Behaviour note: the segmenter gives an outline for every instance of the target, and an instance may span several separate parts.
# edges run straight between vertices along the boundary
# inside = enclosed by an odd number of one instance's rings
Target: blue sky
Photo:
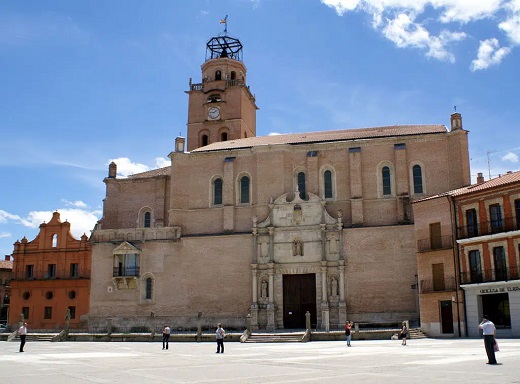
[[[472,178],[482,171],[486,177],[519,169],[520,141],[520,118],[518,76],[520,65],[520,0],[301,0],[146,0],[75,0],[3,0],[0,7],[0,257],[11,253],[16,239],[36,237],[40,223],[50,220],[53,210],[59,210],[63,220],[69,220],[75,237],[88,233],[101,216],[108,165],[114,159],[122,176],[164,166],[176,136],[186,134],[188,81],[200,82],[206,42],[224,29],[219,20],[228,15],[228,34],[241,40],[244,47],[243,58],[248,70],[248,82],[260,108],[257,114],[257,135],[409,124],[448,124],[455,105],[469,134]]]

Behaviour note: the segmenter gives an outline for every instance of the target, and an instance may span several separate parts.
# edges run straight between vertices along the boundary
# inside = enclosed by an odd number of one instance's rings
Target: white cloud
[[[496,33],[505,32],[513,45],[520,45],[520,0],[370,0],[321,0],[322,3],[334,9],[339,16],[343,15],[348,12],[364,12],[372,17],[372,26],[399,47],[422,49],[427,56],[443,61],[455,62],[455,57],[449,48],[451,43],[465,39],[469,35],[461,29],[469,23],[474,23],[485,19],[496,24]],[[510,51],[512,47],[494,48],[489,52],[490,47],[489,43],[483,46],[481,41],[477,59],[473,61],[471,66],[472,70],[486,69],[491,65],[499,64]],[[498,40],[489,36],[475,37],[486,42]]]
[[[11,233],[2,232],[1,234],[0,232],[0,238],[7,238],[12,237]]]
[[[471,70],[474,71],[485,69],[493,65],[497,65],[502,61],[505,56],[510,53],[511,49],[507,47],[501,47],[497,39],[491,38],[480,42],[480,46],[478,52],[477,59],[473,60],[471,64]]]
[[[269,135],[267,136],[271,136],[282,135],[282,133],[276,132],[271,132],[267,134]]]
[[[124,157],[124,158],[109,159],[108,163],[114,162],[117,166],[117,174],[123,177],[127,177],[130,175],[143,172],[150,170],[150,168],[146,165],[132,162],[129,158]]]
[[[509,161],[513,163],[517,163],[519,159],[519,156],[516,154],[512,152],[509,152],[500,159],[503,161]]]
[[[171,161],[169,158],[157,157],[155,160],[155,164],[157,168],[161,168],[169,166],[171,166]]]
[[[87,204],[86,204],[83,202],[78,200],[76,201],[70,201],[63,199],[62,198],[62,202],[64,202],[66,206],[74,206],[80,208],[87,208]]]

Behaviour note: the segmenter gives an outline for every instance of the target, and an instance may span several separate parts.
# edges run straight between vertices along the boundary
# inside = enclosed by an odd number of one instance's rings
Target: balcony
[[[520,222],[518,218],[509,217],[505,217],[500,220],[488,221],[484,222],[480,222],[474,225],[468,226],[462,226],[458,227],[458,239],[465,239],[479,236],[483,236],[507,232],[511,231],[520,230]]]
[[[465,272],[461,273],[461,284],[474,284],[492,282],[506,281],[513,280],[520,280],[520,267],[511,268],[491,269],[479,271]]]
[[[420,281],[419,288],[420,289],[419,293],[443,292],[448,291],[454,291],[457,289],[454,277],[447,277],[442,280],[426,279]]]
[[[43,274],[36,274],[29,276],[17,275],[10,280],[13,281],[24,281],[45,280],[53,280],[58,279],[65,280],[86,279],[90,279],[90,272],[84,272],[77,275],[73,276],[68,272],[67,273],[63,272],[64,273],[58,273],[50,277],[47,273]]]
[[[454,245],[453,244],[453,239],[451,235],[443,236],[424,239],[418,240],[417,244],[418,252],[427,252],[446,249],[452,249]]]
[[[113,270],[113,277],[138,277],[139,275],[139,266],[134,266],[132,267],[114,267]]]

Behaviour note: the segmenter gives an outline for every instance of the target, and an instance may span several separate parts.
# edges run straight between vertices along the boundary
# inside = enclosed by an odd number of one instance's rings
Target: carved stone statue
[[[261,285],[261,299],[266,300],[268,297],[268,283],[264,280],[262,280]]]
[[[293,243],[293,256],[303,256],[303,246],[301,241],[299,240],[294,240]]]
[[[336,301],[338,297],[338,280],[335,278],[337,277],[332,277],[330,285],[331,287],[331,293],[330,297],[331,301]]]

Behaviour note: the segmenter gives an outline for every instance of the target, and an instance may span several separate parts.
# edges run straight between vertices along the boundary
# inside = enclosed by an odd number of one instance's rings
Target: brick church
[[[296,329],[305,327],[305,313],[309,311],[313,328],[326,330],[340,327],[348,320],[358,322],[391,322],[418,319],[417,265],[412,202],[470,184],[468,136],[459,113],[452,113],[449,128],[442,125],[415,125],[389,126],[268,136],[256,136],[257,101],[250,89],[240,41],[225,34],[209,39],[199,82],[188,81],[187,139],[178,136],[170,154],[171,166],[122,178],[117,178],[117,164],[110,163],[102,217],[92,234],[92,266],[89,323],[92,328],[103,328],[110,317],[115,327],[167,322],[177,328],[195,327],[200,316],[206,326],[221,322],[229,328],[244,328],[246,315],[250,314],[253,329]]]

